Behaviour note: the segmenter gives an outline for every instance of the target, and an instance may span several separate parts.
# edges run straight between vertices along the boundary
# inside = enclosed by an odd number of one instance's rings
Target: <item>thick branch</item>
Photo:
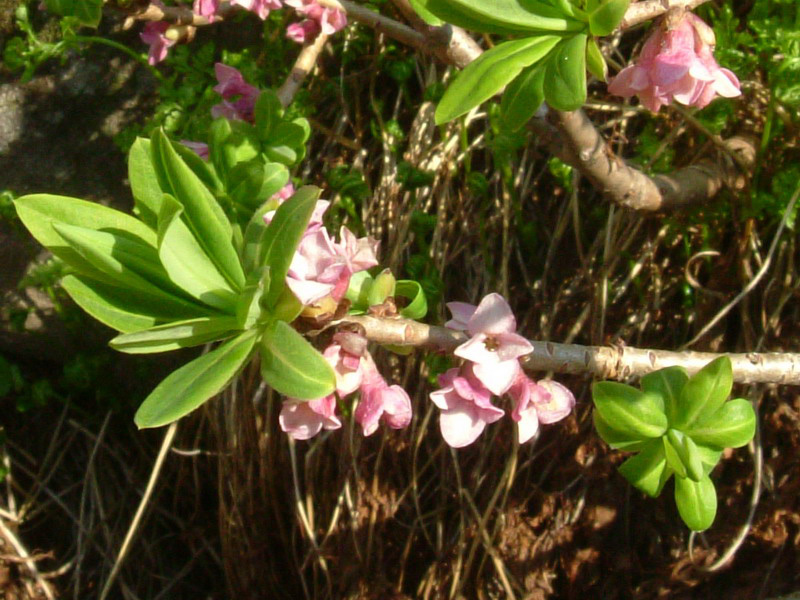
[[[693,9],[710,0],[643,0],[630,5],[620,25],[620,29],[626,29],[638,24],[658,17],[674,8],[683,8],[687,10]]]
[[[281,104],[285,107],[289,105],[305,79],[314,67],[319,56],[328,38],[326,34],[320,33],[313,42],[306,45],[300,53],[289,75],[283,85],[278,89],[277,94]]]
[[[644,211],[655,211],[689,205],[711,198],[725,185],[735,189],[742,189],[746,184],[744,173],[734,164],[727,164],[723,161],[706,159],[667,175],[659,175],[652,178],[630,166],[610,151],[606,142],[582,111],[566,112],[550,111],[549,118],[558,131],[562,133],[571,152],[559,157],[578,169],[602,193],[624,207]],[[734,137],[724,142],[725,147],[738,158],[739,165],[749,169],[754,167],[756,155],[756,139],[744,137]]]
[[[639,377],[656,370],[670,366],[684,366],[691,375],[722,354],[695,352],[677,352],[617,346],[610,347],[531,341],[534,351],[523,359],[523,365],[527,370],[577,374],[591,374],[601,379],[626,380],[631,377]],[[446,352],[450,352],[467,339],[464,333],[446,328],[431,326],[404,319],[383,319],[367,316],[345,317],[341,322],[356,323],[364,328],[367,338],[377,343],[422,347]],[[732,360],[734,381],[741,383],[770,383],[800,385],[800,353],[725,353]]]

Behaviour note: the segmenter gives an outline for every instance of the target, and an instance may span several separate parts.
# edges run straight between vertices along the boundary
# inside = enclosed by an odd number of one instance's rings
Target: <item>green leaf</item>
[[[285,285],[285,278],[295,252],[310,219],[320,194],[321,189],[311,186],[303,186],[294,195],[279,206],[269,226],[264,230],[260,250],[260,258],[256,264],[269,266],[271,271],[271,285],[265,301],[268,306],[274,306]]]
[[[351,309],[350,314],[360,314],[366,311],[369,306],[368,299],[370,290],[374,282],[374,280],[367,270],[354,273],[351,277],[345,296],[351,303]]]
[[[503,94],[501,102],[501,113],[502,123],[505,128],[513,132],[518,130],[530,120],[541,105],[544,100],[544,93],[543,88],[545,72],[544,62],[540,62],[523,70],[508,86]]]
[[[18,216],[35,239],[70,266],[97,279],[111,281],[72,247],[53,227],[53,223],[72,225],[100,231],[123,232],[132,237],[140,238],[144,243],[155,246],[156,242],[156,234],[140,221],[122,212],[95,203],[73,198],[46,194],[37,194],[20,197],[14,201]]]
[[[716,514],[717,500],[715,488],[709,477],[705,476],[698,483],[687,478],[675,477],[675,499],[681,518],[689,528],[695,531],[703,531],[709,528],[713,522]]]
[[[578,110],[585,102],[587,94],[586,67],[586,52],[587,34],[577,34],[562,41],[548,56],[543,89],[546,102],[554,109],[564,111]]]
[[[677,412],[673,427],[683,430],[688,430],[697,422],[703,421],[713,415],[723,404],[730,394],[732,386],[732,366],[730,360],[727,356],[723,356],[711,362],[688,380],[681,390]]]
[[[601,438],[612,448],[627,451],[638,451],[648,442],[638,438],[631,437],[627,434],[616,431],[609,424],[604,421],[599,412],[595,410],[592,415],[595,428]]]
[[[261,373],[266,383],[283,395],[302,400],[311,400],[324,397],[332,393],[335,387],[335,377],[332,367],[316,349],[302,336],[284,321],[275,321],[264,333],[261,346]]]
[[[444,21],[477,32],[506,34],[540,32],[562,32],[579,31],[586,27],[584,23],[568,17],[556,8],[544,2],[533,0],[419,0],[418,5]]]
[[[686,468],[677,451],[677,450],[669,440],[667,436],[662,436],[662,443],[666,460],[671,470],[674,471],[677,477],[686,477],[687,475]]]
[[[237,321],[241,329],[246,330],[254,327],[263,314],[261,303],[264,293],[269,289],[270,283],[270,272],[269,267],[263,267],[260,276],[256,278],[251,275],[251,280],[245,288],[239,298],[237,306]]]
[[[59,15],[69,17],[76,17],[83,24],[88,26],[95,27],[99,24],[102,14],[102,0],[46,0],[47,10]]]
[[[120,335],[110,341],[109,345],[116,350],[132,354],[165,352],[186,347],[190,347],[230,337],[238,328],[237,320],[233,317],[206,317],[175,322],[150,328],[145,330]]]
[[[586,44],[586,55],[587,67],[590,73],[603,82],[607,81],[608,69],[605,59],[595,39],[591,37]]]
[[[201,158],[195,151],[181,143],[175,143],[173,148],[191,170],[203,183],[208,189],[213,191],[225,189],[223,185],[215,171],[212,164]]]
[[[65,240],[72,245],[75,250],[101,272],[112,279],[114,285],[153,297],[161,298],[165,301],[183,306],[186,314],[196,312],[198,308],[191,300],[180,297],[181,291],[174,287],[154,254],[155,249],[137,242],[123,234],[103,232],[64,224],[54,224],[54,227]]]
[[[648,441],[641,452],[629,458],[619,467],[619,471],[628,482],[639,490],[652,497],[657,497],[660,493],[671,472],[667,464],[661,439]]]
[[[370,307],[381,304],[390,296],[394,296],[397,282],[390,269],[383,269],[375,278],[373,284],[370,289],[367,300]]]
[[[677,409],[679,401],[680,393],[689,378],[685,368],[678,366],[673,366],[657,370],[642,377],[640,383],[642,390],[660,396],[663,400],[668,421],[674,423],[677,413]]]
[[[659,437],[665,433],[667,428],[667,419],[658,401],[654,395],[645,393],[630,386],[614,382],[597,382],[592,387],[592,393],[595,406],[606,423],[617,431],[625,434],[632,439],[639,439]]]
[[[194,410],[224,389],[246,363],[250,357],[257,338],[256,331],[248,331],[226,342],[214,350],[195,359],[167,376],[145,400],[139,408],[134,418],[136,425],[140,428],[159,427],[173,422]]]
[[[128,157],[128,176],[134,200],[134,211],[140,219],[152,229],[157,229],[157,219],[161,204],[163,193],[158,183],[156,172],[151,161],[150,141],[143,138],[137,137],[130,149]]]
[[[267,141],[280,121],[284,111],[283,107],[276,93],[272,89],[267,89],[262,91],[259,95],[254,108],[255,129],[258,136],[262,141]]]
[[[159,219],[159,230],[158,251],[161,262],[174,283],[193,297],[210,306],[232,314],[235,310],[237,295],[209,257],[182,218],[183,208],[174,198],[165,194]]]
[[[265,142],[264,151],[265,155],[274,161],[290,166],[300,160],[300,152],[304,145],[307,131],[304,127],[297,123],[284,121],[277,124],[272,132],[269,140]]]
[[[686,434],[699,444],[711,446],[718,448],[737,448],[745,445],[751,441],[755,433],[756,419],[752,405],[747,399],[735,399],[725,403],[717,412],[686,430]]]
[[[545,57],[558,43],[560,37],[552,35],[544,35],[536,37],[522,39],[502,43],[487,51],[464,68],[448,88],[437,107],[435,117],[437,124],[446,123],[464,114],[499,92],[506,85],[519,75],[522,70]]]
[[[234,290],[239,291],[244,285],[245,279],[239,259],[231,240],[232,236],[231,225],[211,192],[181,158],[163,132],[159,130],[155,134],[151,144],[154,164],[157,170],[162,170],[168,184],[168,189],[161,188],[171,195],[183,206],[187,222],[194,236],[201,244],[206,253],[217,266]]]
[[[128,333],[150,328],[160,323],[217,314],[212,310],[186,303],[166,294],[151,295],[140,291],[133,293],[127,289],[113,286],[81,276],[69,275],[62,279],[62,286],[77,304],[85,311],[97,320],[118,331]]]
[[[399,280],[396,282],[395,295],[404,297],[409,299],[410,301],[406,306],[400,309],[399,314],[403,317],[416,320],[422,319],[427,313],[428,306],[426,297],[421,285],[417,281],[411,280]]]
[[[697,449],[703,463],[704,468],[704,472],[707,476],[719,462],[722,454],[720,449],[697,444]]]
[[[687,477],[695,481],[699,481],[704,474],[702,458],[697,446],[690,437],[677,430],[672,429],[668,429],[665,439],[665,450],[667,454],[668,461],[678,476]],[[680,468],[674,465],[670,459],[670,453],[668,447],[672,448],[677,458],[681,464]]]
[[[88,280],[72,275],[68,275],[62,279],[62,286],[77,304],[87,313],[102,323],[118,331],[125,332],[131,332],[152,327],[158,322],[157,318],[147,311],[143,313],[136,303],[127,303],[130,292]]]
[[[614,31],[622,20],[630,4],[630,0],[606,0],[588,15],[590,31],[592,35],[601,37],[609,35]]]
[[[410,4],[420,18],[427,24],[433,26],[440,26],[445,23],[426,8],[424,0],[410,0]]]

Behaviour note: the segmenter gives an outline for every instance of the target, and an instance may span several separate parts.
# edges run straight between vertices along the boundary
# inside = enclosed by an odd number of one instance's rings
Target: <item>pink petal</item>
[[[470,407],[468,403],[465,402],[456,408],[442,412],[440,416],[440,431],[446,443],[452,447],[457,448],[464,447],[473,443],[478,438],[485,428],[487,422],[482,420],[474,409]]]
[[[548,392],[549,397],[542,402],[535,403],[539,421],[544,424],[550,424],[561,420],[571,413],[575,405],[575,400],[574,396],[570,390],[561,384],[552,380],[542,380],[537,383]]]
[[[487,389],[488,389],[494,394],[499,396],[505,393],[512,385],[520,370],[520,366],[518,360],[511,360],[494,364],[475,364],[473,367],[475,374]]]
[[[539,430],[539,422],[540,422],[535,405],[531,404],[524,410],[519,413],[519,418],[517,421],[519,442],[520,444],[525,443],[533,438]]]
[[[470,319],[468,325],[468,331],[473,335],[480,333],[489,334],[512,333],[516,331],[516,322],[510,307],[504,298],[495,292],[484,297],[478,306],[475,312]]]
[[[450,302],[446,304],[453,317],[451,320],[445,323],[445,327],[466,331],[468,327],[468,322],[475,312],[477,308],[475,305],[461,302]]]

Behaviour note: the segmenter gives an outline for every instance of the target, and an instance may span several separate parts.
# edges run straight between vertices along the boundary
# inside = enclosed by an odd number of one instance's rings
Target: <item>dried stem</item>
[[[320,33],[314,41],[304,46],[293,67],[289,75],[283,85],[278,89],[277,94],[281,104],[285,107],[289,105],[308,74],[312,71],[321,52],[328,38],[326,34]]]
[[[697,372],[711,361],[724,354],[701,352],[679,352],[618,346],[588,346],[531,340],[534,351],[521,361],[527,370],[579,374],[591,374],[601,379],[625,380],[631,377],[640,377],[655,370],[676,365],[685,367],[690,374]],[[464,333],[447,328],[432,326],[405,319],[385,319],[369,316],[352,316],[339,322],[356,323],[363,327],[367,338],[378,343],[422,347],[449,353],[467,339]],[[734,381],[741,383],[774,383],[800,386],[800,353],[723,353],[731,359],[733,365]]]

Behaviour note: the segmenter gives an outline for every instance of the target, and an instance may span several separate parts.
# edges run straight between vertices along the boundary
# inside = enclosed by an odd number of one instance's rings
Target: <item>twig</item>
[[[0,518],[0,533],[11,545],[26,565],[28,569],[42,591],[49,600],[55,600],[55,596],[49,584],[42,577],[35,563],[35,558],[29,554],[23,545],[10,529],[5,525],[4,521]]]
[[[636,348],[625,346],[587,346],[532,340],[533,352],[522,359],[523,366],[529,370],[576,374],[587,373],[602,379],[626,380],[631,377],[638,377],[668,366],[683,366],[691,375],[719,356],[728,355],[733,365],[734,381],[741,383],[775,383],[789,385],[800,385],[800,353],[729,353],[683,352]],[[449,352],[468,339],[464,333],[443,327],[431,326],[406,319],[365,316],[349,316],[335,323],[356,323],[362,326],[368,339],[383,344],[413,346]]]
[[[620,29],[624,30],[638,24],[655,18],[665,13],[674,8],[683,8],[687,10],[693,9],[710,0],[643,0],[630,5],[620,25]]]
[[[308,74],[312,71],[321,52],[328,38],[326,34],[320,33],[312,43],[305,45],[303,49],[300,53],[291,71],[283,85],[278,89],[277,94],[281,104],[285,107],[289,105]]]
[[[140,503],[128,529],[116,560],[99,596],[99,600],[106,599],[124,561],[131,546],[132,541],[141,523],[144,512],[148,504],[165,461],[166,456],[177,431],[177,422],[173,422],[169,427],[164,437],[152,471]]]

